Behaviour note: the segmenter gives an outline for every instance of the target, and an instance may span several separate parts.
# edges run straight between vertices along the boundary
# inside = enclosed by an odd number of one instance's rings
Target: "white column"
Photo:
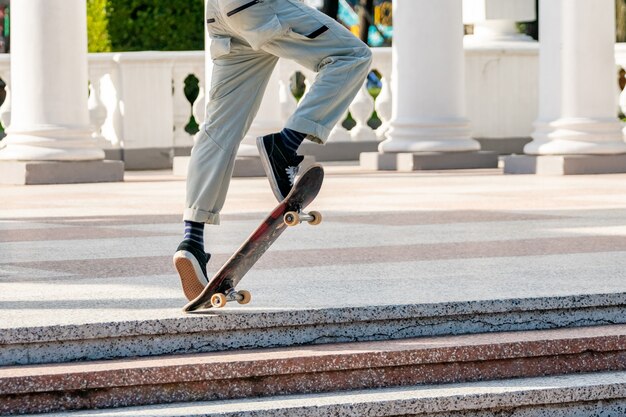
[[[466,36],[465,42],[489,42],[532,41],[531,37],[527,35],[519,33],[516,23],[521,22],[532,21],[536,19],[535,0],[463,0],[463,19],[465,24],[474,24],[474,34]]]
[[[615,2],[611,0],[541,0],[540,5],[540,66],[539,117],[535,124],[532,142],[526,145],[524,152],[533,155],[617,154],[626,152],[626,144],[623,139],[622,126],[616,115],[615,100]]]
[[[392,85],[393,95],[393,114],[388,135],[389,139],[381,143],[379,151],[385,153],[394,153],[477,151],[481,146],[470,137],[469,121],[465,118],[463,29],[461,0],[395,0],[393,4],[394,28]]]
[[[11,73],[12,103],[11,124],[7,132],[6,146],[0,153],[0,160],[43,161],[91,161],[104,159],[104,152],[96,146],[92,136],[93,130],[90,124],[87,101],[88,97],[86,17],[86,5],[84,0],[19,0],[11,3]]]

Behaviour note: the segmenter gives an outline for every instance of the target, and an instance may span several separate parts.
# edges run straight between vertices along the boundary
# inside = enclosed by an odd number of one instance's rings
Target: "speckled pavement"
[[[41,370],[69,366],[59,363],[112,358],[137,370],[139,377],[148,373],[135,356],[154,356],[146,361],[186,361],[171,354],[192,353],[203,363],[214,356],[251,349],[280,348],[295,355],[294,346],[343,343],[349,351],[359,343],[382,343],[373,357],[414,340],[429,345],[429,337],[461,335],[468,340],[514,337],[541,329],[587,338],[573,355],[573,341],[559,335],[553,342],[555,360],[530,358],[531,344],[516,348],[524,357],[511,356],[483,366],[486,371],[455,371],[459,365],[450,353],[442,357],[452,372],[440,382],[479,373],[482,379],[537,375],[547,373],[593,372],[597,373],[400,388],[153,406],[117,410],[85,411],[74,415],[249,416],[376,416],[391,415],[512,417],[619,416],[626,414],[624,366],[623,327],[626,322],[626,175],[553,177],[503,176],[499,170],[400,173],[364,172],[353,166],[328,165],[325,186],[311,208],[322,212],[326,220],[318,227],[303,225],[287,231],[241,282],[253,294],[252,304],[185,316],[180,309],[186,303],[170,259],[182,235],[181,216],[185,182],[165,172],[127,173],[126,183],[13,187],[0,185],[0,362],[8,383],[28,368],[5,365],[41,364],[33,377],[47,380]],[[207,248],[214,254],[208,270],[214,273],[276,203],[265,179],[234,179],[221,226],[207,229]],[[136,398],[136,404],[167,401],[150,383],[144,388],[119,387],[120,395],[95,389],[105,405]],[[61,390],[39,398],[43,407],[47,401],[91,402],[77,387],[74,401]],[[186,385],[173,382],[163,386],[178,402],[192,398]],[[178,363],[171,370],[177,377],[197,370],[192,364]],[[348,368],[357,364],[358,357],[350,353],[342,360]],[[130,368],[113,378],[124,385]],[[467,346],[478,358],[488,351]],[[403,363],[387,376],[408,370]],[[327,389],[342,386],[331,377]],[[68,372],[59,373],[64,382],[74,377]],[[72,382],[82,386],[87,373]],[[535,347],[546,350],[551,344],[541,343]],[[202,381],[193,385],[203,393]]]
[[[229,311],[260,311],[309,308],[370,306],[626,292],[626,175],[571,176],[565,177],[505,176],[496,170],[435,173],[362,173],[357,167],[329,166],[323,190],[311,208],[321,211],[326,218],[320,227],[302,225],[286,232],[240,284],[253,292],[253,302],[247,306],[228,306]],[[185,182],[164,172],[127,173],[126,183],[16,187],[0,186],[0,312],[0,328],[146,319],[184,317],[179,309],[186,303],[170,259],[182,235],[181,215]],[[213,273],[249,234],[275,204],[265,179],[233,179],[221,226],[207,228],[207,248],[215,255],[208,268]]]
[[[254,322],[254,315],[335,309],[340,315],[366,313],[368,308],[403,308],[424,305],[445,305],[449,315],[474,303],[506,302],[518,306],[531,297],[556,308],[572,297],[594,297],[596,305],[609,304],[617,315],[626,291],[626,175],[571,176],[563,177],[506,176],[497,170],[400,173],[364,172],[357,167],[329,165],[323,190],[310,208],[323,212],[325,221],[318,227],[303,225],[287,231],[244,279],[240,287],[252,291],[253,302],[246,306],[231,305],[210,315],[228,321],[231,316]],[[102,325],[109,329],[140,327],[145,320],[148,327],[198,325],[198,316],[185,316],[180,309],[186,303],[170,259],[182,235],[181,217],[185,183],[167,172],[130,172],[123,183],[34,186],[24,187],[0,186],[0,330],[6,335],[51,341],[46,331],[69,332],[60,326]],[[214,272],[276,204],[265,179],[233,179],[221,226],[207,228],[207,246],[214,256],[208,270]]]

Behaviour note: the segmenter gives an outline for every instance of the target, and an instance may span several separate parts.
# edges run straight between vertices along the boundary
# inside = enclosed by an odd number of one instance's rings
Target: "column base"
[[[365,170],[384,171],[389,170],[393,171],[397,170],[397,159],[398,154],[394,153],[365,152],[360,154],[360,165],[361,169]]]
[[[120,182],[124,180],[124,163],[120,161],[108,161],[85,161],[67,162],[45,161],[0,161],[0,184],[17,185],[32,185],[55,184],[113,182]]]
[[[544,156],[522,155],[517,155],[509,156],[504,158],[504,174],[526,174],[549,175],[584,175],[597,174],[626,173],[626,154],[620,154],[618,155],[572,155],[556,156],[548,155]]]
[[[262,164],[259,157],[238,157],[236,159],[233,173],[233,177],[258,177],[265,176]],[[190,160],[190,156],[177,156],[173,158],[173,175],[186,178],[188,173],[188,168]]]
[[[261,177],[266,176],[261,162],[260,157],[247,157],[237,156],[235,162],[233,173],[233,177]]]
[[[123,149],[123,159],[127,170],[132,170],[136,171],[143,170],[151,170],[168,169],[172,168],[173,148],[141,148],[139,149]]]
[[[365,152],[376,152],[380,141],[365,141],[361,142],[347,141],[326,142],[325,146],[307,141],[302,144],[299,149],[299,153],[306,155],[314,156],[317,161],[354,161],[359,160],[359,155]]]
[[[480,151],[476,152],[439,152],[411,154],[398,154],[398,171],[442,170],[455,169],[473,169],[498,168],[498,156],[496,152]]]
[[[396,170],[405,172],[410,171],[433,170],[470,169],[498,168],[498,155],[494,152],[479,151],[477,152],[434,152],[412,153],[365,153],[361,154],[361,168],[369,170]]]
[[[524,154],[524,146],[532,141],[532,138],[528,137],[504,137],[502,138],[475,138],[480,144],[482,151],[491,151],[501,155]]]
[[[517,33],[512,34],[506,34],[489,36],[483,35],[468,35],[464,36],[464,44],[469,45],[485,45],[502,43],[517,42],[536,42],[531,36],[525,34]]]
[[[237,156],[235,162],[233,173],[233,177],[265,177],[265,172],[260,157],[247,157]],[[173,158],[173,175],[187,178],[188,168],[190,157],[180,156]],[[314,163],[316,159],[310,156],[305,156],[305,159],[302,163],[301,167],[304,169]]]

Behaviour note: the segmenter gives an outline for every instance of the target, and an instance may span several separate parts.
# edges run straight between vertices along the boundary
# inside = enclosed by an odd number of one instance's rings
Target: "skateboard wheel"
[[[322,214],[319,212],[316,211],[312,211],[308,214],[310,215],[314,218],[313,219],[308,221],[309,224],[312,225],[319,225],[322,221]]]
[[[299,216],[297,212],[289,211],[291,212],[287,212],[284,216],[284,221],[287,226],[295,226],[299,224],[300,220]]]
[[[245,290],[242,290],[238,292],[238,295],[242,298],[238,298],[237,302],[240,304],[248,304],[251,300],[251,294],[250,292]]]
[[[215,293],[211,298],[211,305],[216,308],[221,308],[225,306],[227,301],[225,295],[220,293]]]

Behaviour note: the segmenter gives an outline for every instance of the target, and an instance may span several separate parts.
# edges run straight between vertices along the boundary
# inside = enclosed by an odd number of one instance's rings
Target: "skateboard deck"
[[[236,301],[241,304],[245,304],[250,301],[250,293],[246,291],[236,291],[235,288],[243,277],[266,251],[289,226],[294,226],[304,221],[314,225],[321,223],[321,214],[316,212],[306,213],[302,212],[315,198],[319,192],[323,181],[324,171],[320,165],[316,164],[308,168],[299,178],[286,198],[282,201],[278,205],[219,270],[200,294],[183,308],[184,313],[215,307],[223,307],[228,301]]]

